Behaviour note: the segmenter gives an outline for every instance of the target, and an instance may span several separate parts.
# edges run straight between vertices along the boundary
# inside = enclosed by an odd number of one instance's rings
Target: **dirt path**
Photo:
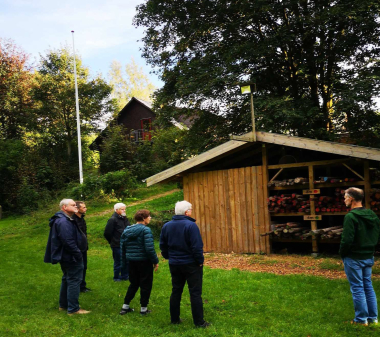
[[[234,268],[247,271],[256,272],[265,272],[280,275],[300,274],[317,276],[321,276],[330,279],[345,279],[346,277],[343,268],[343,264],[341,260],[336,258],[314,258],[310,256],[288,255],[251,255],[225,254],[209,253],[205,255],[205,265],[212,268],[230,270]],[[380,279],[380,261],[376,261],[373,270],[373,279]]]
[[[145,203],[146,202],[172,194],[176,192],[181,191],[181,189],[174,189],[163,193],[152,196],[142,200],[131,203],[127,205],[127,209],[130,207]],[[111,215],[114,211],[112,209],[110,210],[94,213],[92,214],[87,216],[87,218],[89,218],[97,216]]]

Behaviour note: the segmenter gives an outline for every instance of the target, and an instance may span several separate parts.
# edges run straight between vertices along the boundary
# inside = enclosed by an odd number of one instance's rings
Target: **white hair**
[[[185,201],[180,201],[176,203],[175,208],[175,214],[178,215],[184,215],[186,211],[187,211],[192,208],[192,204],[187,201],[183,200]]]
[[[73,202],[73,199],[65,199],[61,200],[59,206],[61,210],[63,206],[67,206],[72,200]]]
[[[116,203],[114,206],[114,211],[116,211],[121,208],[124,207],[125,207],[127,206],[123,203]]]

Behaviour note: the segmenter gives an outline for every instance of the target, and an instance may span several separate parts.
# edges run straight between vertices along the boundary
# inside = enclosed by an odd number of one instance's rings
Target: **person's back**
[[[354,208],[346,215],[344,220],[345,228],[345,232],[341,242],[341,253],[342,257],[349,257],[355,259],[365,259],[372,258],[374,254],[376,246],[378,242],[380,233],[380,220],[376,214],[371,210],[363,208]]]
[[[169,263],[175,265],[193,263],[203,264],[204,259],[203,256],[203,245],[199,230],[195,222],[195,219],[185,215],[175,215],[170,222],[166,223],[162,228],[161,237],[167,246],[166,248],[162,247],[163,256],[169,260]]]

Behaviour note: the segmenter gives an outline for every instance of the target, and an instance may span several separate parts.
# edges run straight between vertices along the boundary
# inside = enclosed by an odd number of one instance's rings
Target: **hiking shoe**
[[[92,291],[91,289],[86,287],[87,288],[84,288],[80,289],[80,292],[84,293]]]
[[[144,316],[151,313],[151,310],[145,310],[147,311],[142,312],[144,311],[140,311],[140,313],[143,317]]]
[[[211,325],[211,323],[204,321],[204,323],[200,325],[197,325],[197,327],[202,328],[206,328]]]
[[[124,315],[130,312],[134,312],[134,309],[130,308],[126,309],[122,308],[119,314],[122,315]]]
[[[73,313],[69,313],[68,315],[84,314],[88,314],[92,311],[88,311],[83,309],[79,309],[79,310]]]

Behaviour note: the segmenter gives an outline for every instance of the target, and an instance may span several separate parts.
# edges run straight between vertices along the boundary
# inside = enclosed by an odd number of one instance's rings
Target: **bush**
[[[133,192],[137,187],[137,182],[130,172],[126,170],[122,170],[114,172],[109,172],[103,176],[103,189],[105,193],[111,195],[113,194],[116,198],[120,200],[126,197],[131,197]]]
[[[161,231],[162,228],[165,223],[171,220],[173,215],[174,215],[174,210],[166,210],[162,211],[154,212],[151,213],[152,219],[149,225],[152,231],[154,237],[157,239],[159,238]]]
[[[105,197],[103,190],[103,183],[104,177],[99,175],[93,174],[85,176],[83,184],[77,184],[71,188],[70,194],[73,198],[78,200],[83,199],[83,200],[94,199],[100,199]]]

